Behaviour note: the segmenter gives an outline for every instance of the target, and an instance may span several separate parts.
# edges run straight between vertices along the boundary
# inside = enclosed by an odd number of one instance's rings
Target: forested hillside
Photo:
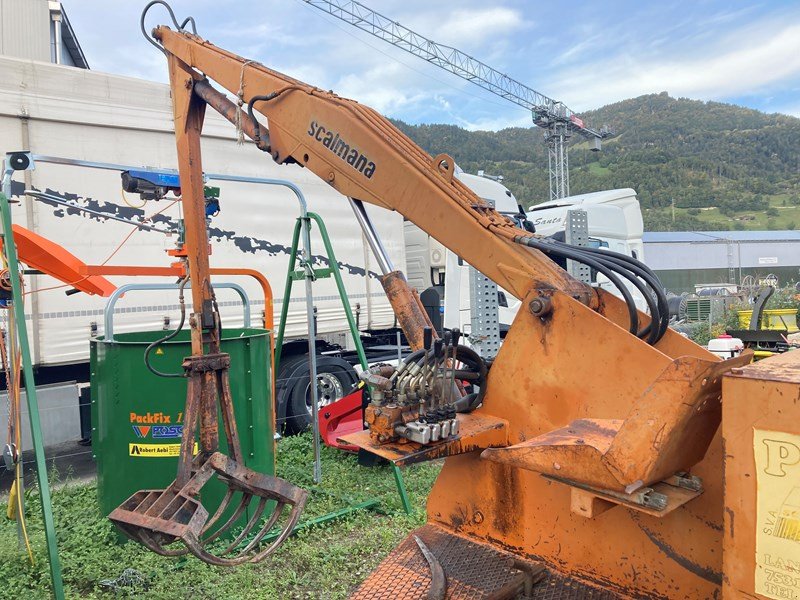
[[[727,104],[670,98],[665,92],[619,102],[581,115],[592,127],[610,126],[615,134],[604,141],[602,152],[591,152],[581,138],[573,138],[570,153],[571,194],[630,186],[639,193],[647,230],[776,229],[800,227],[800,118],[767,113]],[[504,182],[526,206],[548,199],[547,159],[541,130],[533,127],[471,132],[452,125],[411,125],[396,124],[432,155],[447,151],[469,173],[482,169],[488,174],[505,176]]]

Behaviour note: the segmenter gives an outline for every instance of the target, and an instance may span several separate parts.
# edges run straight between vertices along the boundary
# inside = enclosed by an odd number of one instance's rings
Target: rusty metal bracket
[[[467,414],[458,414],[456,418],[459,424],[458,435],[439,442],[423,445],[415,442],[393,443],[380,443],[371,439],[369,431],[363,431],[343,436],[340,441],[357,446],[384,458],[397,465],[402,466],[490,448],[508,447],[508,424],[506,420],[476,412]]]
[[[571,512],[580,516],[592,518],[618,505],[661,518],[704,493],[700,478],[679,474],[666,480],[647,487],[641,487],[628,494],[611,490],[594,488],[580,483],[547,475],[541,475],[546,479],[569,486],[571,490]],[[687,480],[692,483],[686,485]]]
[[[220,371],[230,368],[230,356],[226,353],[215,353],[198,356],[192,356],[185,358],[182,364],[184,369],[188,372],[198,373]]]

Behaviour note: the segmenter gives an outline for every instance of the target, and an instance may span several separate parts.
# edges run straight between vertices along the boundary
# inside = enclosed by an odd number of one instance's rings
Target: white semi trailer
[[[28,60],[0,57],[0,159],[8,152],[26,150],[35,154],[159,169],[174,169],[177,163],[168,85]],[[120,172],[38,162],[34,171],[15,172],[12,188],[14,222],[60,244],[88,264],[166,266],[173,260],[165,251],[175,246],[176,238],[135,228],[81,211],[33,201],[21,192],[28,187],[51,193],[101,213],[138,220],[162,211],[154,223],[161,228],[178,228],[180,203],[170,205],[170,199],[142,202],[137,194],[122,195]],[[306,406],[305,387],[296,385],[307,372],[307,361],[291,358],[305,352],[306,319],[303,286],[296,284],[291,298],[283,298],[293,226],[300,211],[296,197],[286,188],[239,182],[211,182],[220,188],[221,213],[211,221],[212,267],[249,267],[266,274],[274,290],[276,323],[284,302],[289,302],[287,337],[279,380],[278,417],[297,416],[299,407]],[[302,190],[310,211],[320,214],[327,226],[358,327],[371,339],[395,325],[393,312],[376,277],[378,269],[345,197],[299,166],[279,166],[248,143],[238,146],[234,127],[209,110],[202,139],[204,167],[209,173],[290,180]],[[30,341],[40,383],[88,379],[89,337],[103,334],[105,298],[64,294],[69,288],[42,274],[26,277]],[[336,344],[347,347],[347,322],[334,282],[330,277],[313,282],[317,327],[321,338],[319,367],[323,396],[331,400],[356,380],[355,372]],[[179,314],[175,290],[130,293],[120,300],[114,314],[114,332],[162,329],[168,320],[173,328]],[[401,215],[370,207],[372,220],[395,266],[404,267],[405,247]],[[240,298],[229,289],[219,289],[224,325],[241,327],[243,313]],[[254,324],[265,307],[260,287],[246,278],[219,277],[242,285],[251,301]],[[311,246],[319,266],[323,266],[324,248],[315,231]],[[116,285],[156,280],[145,278],[110,277]],[[293,423],[298,428],[308,419],[300,415]]]

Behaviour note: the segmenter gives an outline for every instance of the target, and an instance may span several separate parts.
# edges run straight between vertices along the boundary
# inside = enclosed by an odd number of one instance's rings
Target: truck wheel
[[[284,425],[285,433],[289,435],[301,432],[310,427],[312,411],[308,358],[307,354],[288,359],[280,368],[281,387],[284,398],[280,398],[281,392],[278,392],[279,398],[286,408]],[[347,394],[358,379],[356,372],[350,364],[341,358],[324,356],[317,356],[318,408],[333,403]]]

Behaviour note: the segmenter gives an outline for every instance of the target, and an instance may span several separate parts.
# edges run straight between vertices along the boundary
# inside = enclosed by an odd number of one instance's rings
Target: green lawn
[[[610,172],[610,168],[601,166],[600,161],[595,161],[597,162],[592,162],[587,165],[589,171],[592,175],[596,175],[600,176],[605,175]]]
[[[366,468],[357,466],[356,457],[323,447],[323,493],[311,493],[304,518],[320,515],[346,506],[345,496],[355,502],[379,497],[383,513],[362,511],[329,524],[299,532],[270,558],[257,565],[246,565],[231,569],[212,567],[193,558],[175,559],[158,556],[133,543],[117,545],[114,527],[98,514],[95,485],[67,483],[53,494],[54,511],[67,598],[98,598],[185,599],[344,598],[410,530],[424,523],[424,502],[440,467],[436,464],[425,464],[403,469],[407,487],[415,511],[411,516],[403,513],[390,467]],[[26,555],[17,550],[16,525],[2,517],[0,524],[0,579],[3,597],[33,599],[50,598],[49,573],[38,496],[28,496],[28,525],[33,541],[36,566],[29,566]],[[305,435],[286,439],[279,442],[278,463],[279,474],[306,488],[311,488],[311,436]],[[125,568],[135,568],[146,580],[146,589],[119,588],[116,592],[100,584],[101,580],[118,578]],[[0,502],[0,514],[5,515],[6,505]]]
[[[782,201],[786,198],[785,194],[769,197],[770,206],[779,212],[777,216],[768,216],[766,212],[746,211],[738,211],[733,218],[721,214],[718,209],[701,210],[697,218],[703,221],[725,223],[732,227],[734,223],[741,223],[747,230],[762,230],[771,229],[778,230],[800,228],[800,206],[784,206]],[[741,220],[742,217],[753,217],[753,220]],[[677,209],[677,212],[682,212],[686,209]]]

